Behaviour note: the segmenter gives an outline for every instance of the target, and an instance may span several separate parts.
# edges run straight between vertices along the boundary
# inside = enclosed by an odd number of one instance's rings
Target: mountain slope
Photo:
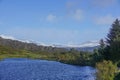
[[[26,41],[18,40],[12,37],[1,36],[0,39],[0,45],[5,46],[6,46],[16,49],[26,50],[35,52],[38,51],[36,52],[44,51],[48,52],[63,51],[70,50],[72,48],[76,49],[74,50],[83,51],[90,51],[90,52],[99,47],[99,43],[96,41],[90,41],[77,45],[56,45],[56,44],[48,46],[42,45],[44,44],[31,43],[27,41],[26,43]]]
[[[22,42],[17,40],[5,39],[1,37],[0,38],[0,45],[10,47],[14,49],[26,50],[34,52],[39,52],[44,51],[49,53],[50,52],[61,51],[65,51],[67,50],[63,48],[59,48],[48,46],[36,45],[38,44],[32,43]]]
[[[62,48],[47,46],[41,46],[34,43],[30,43],[22,42],[17,40],[5,39],[1,37],[0,38],[0,59],[11,58],[23,58],[38,59],[53,60],[69,64],[84,65],[90,65],[91,59],[90,61],[91,54],[92,56],[91,52],[88,52],[78,51],[74,49],[69,48],[71,49],[69,50],[66,48]]]

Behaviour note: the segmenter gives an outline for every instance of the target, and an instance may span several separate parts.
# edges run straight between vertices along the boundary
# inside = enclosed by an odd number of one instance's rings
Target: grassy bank
[[[81,52],[73,50],[65,52],[56,52],[52,53],[45,51],[33,52],[25,50],[20,50],[20,49],[18,50],[10,47],[0,46],[0,58],[1,60],[7,58],[24,58],[37,59],[52,60],[57,61],[68,64],[79,65],[83,66],[87,65],[91,65],[91,53],[85,52]]]

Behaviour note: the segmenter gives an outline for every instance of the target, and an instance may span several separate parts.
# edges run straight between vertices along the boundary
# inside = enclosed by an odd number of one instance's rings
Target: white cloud
[[[54,28],[56,29],[52,28],[19,28],[21,27],[17,28],[6,30],[7,33],[16,37],[17,39],[24,40],[34,41],[35,40],[39,42],[44,42],[42,43],[46,42],[53,43],[57,43],[55,42],[60,43],[60,42],[63,43],[67,43],[67,42],[72,40],[76,40],[76,38],[78,35],[78,31],[74,30],[64,29],[66,30],[62,29]],[[22,30],[22,34],[21,32]]]
[[[79,21],[83,19],[83,11],[79,9],[78,9],[74,12],[73,17],[74,19]]]
[[[112,15],[107,15],[105,16],[98,17],[95,19],[95,23],[98,24],[102,25],[111,24],[114,22],[117,17],[113,17]]]
[[[80,1],[78,0],[73,0],[66,2],[66,8],[67,14],[66,12],[67,17],[73,19],[77,21],[81,21],[83,18],[83,10],[79,7],[78,6],[80,5]]]
[[[55,15],[51,14],[49,14],[46,18],[47,21],[52,22],[56,21],[57,17]]]
[[[109,6],[114,4],[117,3],[117,0],[93,0],[93,4],[96,6],[103,7]]]
[[[90,40],[90,41],[94,39],[94,40],[98,40],[102,38],[102,37],[100,38],[101,33],[100,31],[96,31],[92,30],[92,31],[88,29],[86,30],[79,30],[81,31],[74,29],[65,29],[49,27],[50,28],[46,27],[33,27],[35,28],[29,27],[17,27],[15,28],[10,28],[5,30],[5,34],[8,34],[14,36],[16,39],[21,41],[21,40],[26,42],[33,41],[31,42],[35,42],[39,43],[37,42],[48,44],[54,44],[58,43],[62,44],[66,43],[65,44],[69,42],[74,42],[72,43],[78,44],[78,43]],[[25,41],[28,40],[30,41]],[[97,37],[94,37],[95,36]]]
[[[73,7],[73,5],[74,7],[76,3],[74,2],[70,2],[69,0],[66,4],[66,6],[68,9]]]

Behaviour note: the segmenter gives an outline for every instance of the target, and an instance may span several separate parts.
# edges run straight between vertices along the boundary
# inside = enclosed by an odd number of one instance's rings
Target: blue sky
[[[119,11],[120,5],[120,0],[0,0],[0,35],[11,36],[16,38],[16,39],[33,41],[48,44],[79,44],[83,42],[90,41],[97,41],[101,39],[101,38],[105,38],[108,32],[111,25],[116,18],[120,18],[120,9]]]

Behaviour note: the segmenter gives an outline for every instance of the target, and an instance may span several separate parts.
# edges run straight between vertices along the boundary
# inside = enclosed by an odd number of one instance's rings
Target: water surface
[[[12,59],[6,59],[2,61],[0,61],[0,80],[95,80],[94,77],[95,69],[91,67],[87,66],[83,67],[70,65],[61,63],[59,62],[43,60],[34,60],[24,59],[14,58]]]

